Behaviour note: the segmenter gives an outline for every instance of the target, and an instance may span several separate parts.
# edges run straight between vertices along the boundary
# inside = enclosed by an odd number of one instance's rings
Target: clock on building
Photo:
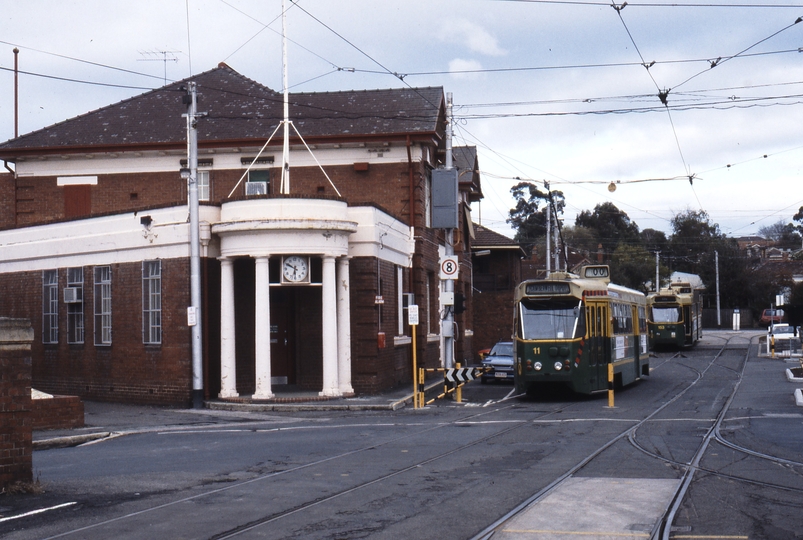
[[[288,283],[300,283],[309,282],[309,257],[293,256],[288,256],[283,258],[282,265],[282,281]]]

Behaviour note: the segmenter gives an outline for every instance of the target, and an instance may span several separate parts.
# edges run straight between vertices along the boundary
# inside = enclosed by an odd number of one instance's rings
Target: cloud
[[[466,71],[474,71],[481,70],[482,66],[478,61],[461,59],[457,58],[450,61],[449,64],[449,71],[454,79],[469,80],[475,80],[480,78],[481,73],[462,73]]]
[[[445,42],[464,46],[474,52],[489,56],[503,56],[507,54],[507,51],[499,46],[497,39],[479,25],[464,19],[460,19],[447,22],[441,37]]]

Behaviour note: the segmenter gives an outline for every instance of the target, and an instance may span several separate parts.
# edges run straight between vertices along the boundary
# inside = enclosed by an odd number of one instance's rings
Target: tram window
[[[629,305],[617,303],[612,303],[611,305],[613,313],[613,328],[614,334],[628,334],[633,333],[632,311]]]
[[[585,332],[584,315],[578,301],[573,300],[554,302],[540,302],[529,300],[523,300],[520,305],[520,313],[521,333],[523,339],[569,339],[582,336]]]
[[[642,335],[647,332],[646,312],[646,308],[643,306],[638,306],[638,320],[639,330]]]
[[[681,320],[680,313],[680,308],[676,307],[654,307],[652,309],[652,320],[656,323],[676,323]]]

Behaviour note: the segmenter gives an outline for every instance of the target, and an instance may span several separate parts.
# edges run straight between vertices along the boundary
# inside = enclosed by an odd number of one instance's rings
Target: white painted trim
[[[61,176],[57,178],[57,186],[78,185],[98,185],[98,176]]]

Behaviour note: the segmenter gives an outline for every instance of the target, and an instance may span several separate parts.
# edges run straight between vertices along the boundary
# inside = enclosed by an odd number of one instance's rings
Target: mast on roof
[[[282,0],[282,39],[283,61],[283,70],[284,118],[283,122],[284,126],[282,169],[281,186],[280,190],[282,194],[289,194],[290,171],[289,162],[289,126],[289,101],[288,72],[286,26],[286,17],[285,0]]]

